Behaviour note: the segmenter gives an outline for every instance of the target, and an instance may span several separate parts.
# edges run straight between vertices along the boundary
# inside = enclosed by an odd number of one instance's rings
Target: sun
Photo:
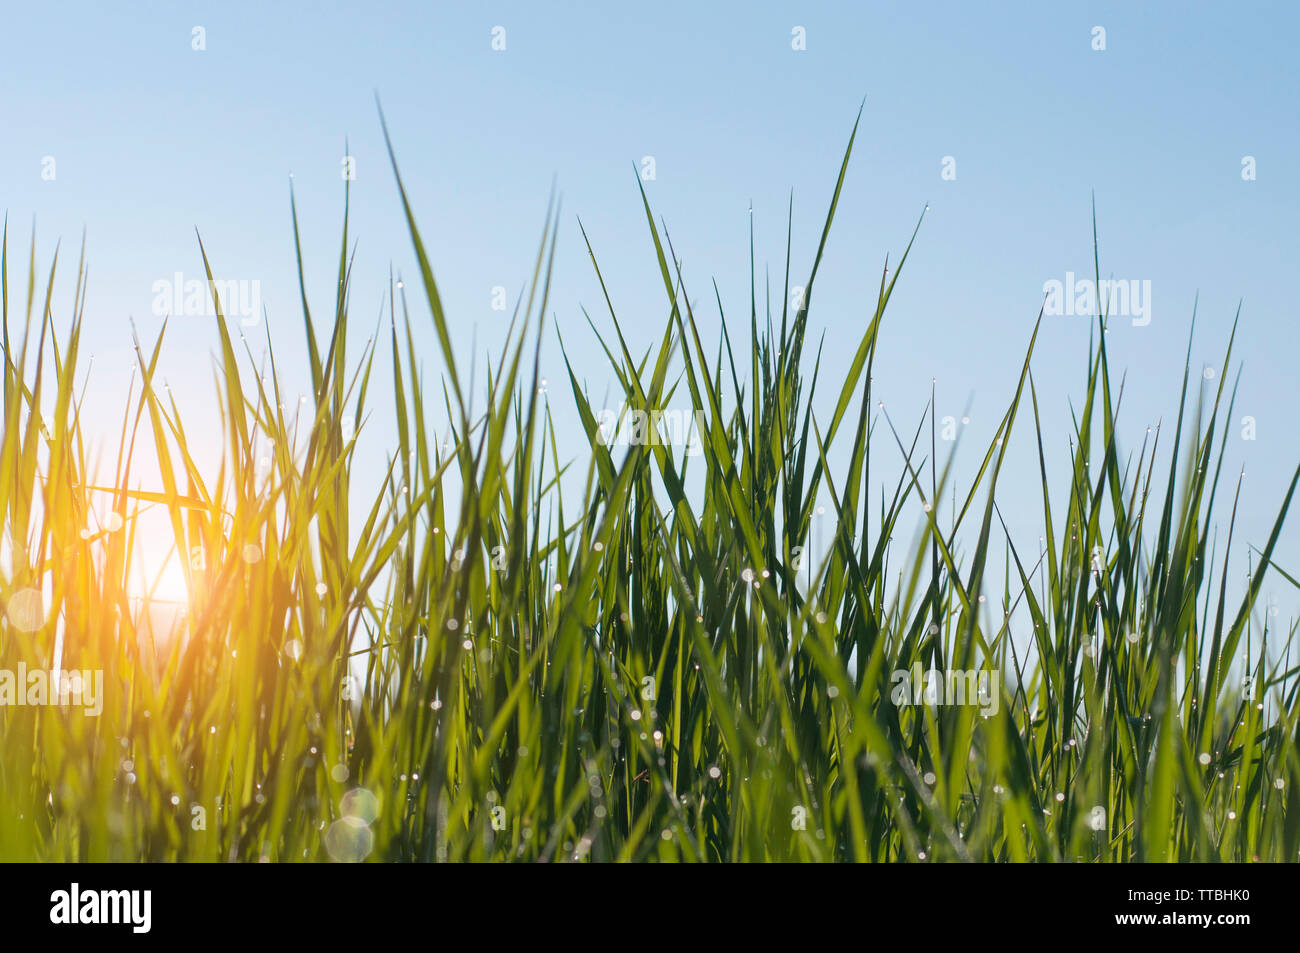
[[[146,552],[140,554],[131,588],[131,597],[159,604],[187,605],[190,597],[190,588],[178,552],[173,548],[163,556],[150,558],[150,554]]]
[[[173,554],[164,564],[156,579],[156,586],[154,593],[154,600],[183,604],[189,603],[189,586],[178,555]]]

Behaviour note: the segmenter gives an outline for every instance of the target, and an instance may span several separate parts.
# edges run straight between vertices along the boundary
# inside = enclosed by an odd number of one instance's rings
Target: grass
[[[218,317],[221,463],[205,472],[192,457],[184,421],[156,374],[165,336],[137,345],[138,387],[129,394],[109,473],[91,463],[79,415],[85,264],[78,264],[74,316],[60,323],[50,309],[59,256],[39,280],[33,250],[23,299],[11,293],[8,223],[3,242],[4,420],[0,451],[0,668],[104,669],[106,698],[99,718],[62,706],[0,706],[0,856],[9,861],[503,860],[822,861],[1277,861],[1300,855],[1296,669],[1274,662],[1294,634],[1254,619],[1263,570],[1229,603],[1234,519],[1217,554],[1215,521],[1241,490],[1220,481],[1232,398],[1222,377],[1210,402],[1189,402],[1187,374],[1173,433],[1148,433],[1135,453],[1122,451],[1103,315],[1097,317],[1069,458],[1048,464],[1031,368],[1032,337],[999,426],[968,486],[935,453],[933,407],[914,431],[898,432],[871,389],[878,334],[908,253],[882,274],[873,314],[824,420],[812,413],[819,355],[806,354],[811,297],[853,145],[850,138],[800,307],[762,314],[750,298],[750,351],[733,352],[734,317],[718,342],[703,341],[669,240],[641,193],[668,314],[659,345],[640,358],[630,352],[607,294],[613,334],[600,340],[629,409],[651,410],[688,399],[706,423],[700,455],[664,443],[611,448],[598,439],[597,411],[570,367],[569,383],[591,452],[562,463],[555,424],[538,392],[538,358],[560,210],[553,207],[506,345],[478,386],[457,372],[448,317],[394,163],[423,289],[412,317],[405,287],[391,287],[385,332],[348,355],[348,235],[345,215],[333,314],[302,313],[315,398],[297,415],[271,356],[265,372]],[[189,600],[168,624],[132,590],[142,513],[165,513],[186,577]],[[1024,552],[1004,529],[996,490],[1012,440],[1038,442],[1043,548]],[[890,673],[914,666],[997,672],[997,706],[896,704]],[[391,414],[397,436],[381,488],[351,482],[357,438],[370,414]],[[412,327],[431,316],[447,371],[437,393],[424,389]],[[1298,469],[1254,564],[1268,566],[1296,485]],[[431,438],[427,411],[440,403],[458,424],[446,447]],[[392,394],[369,389],[375,361],[391,361]],[[818,552],[809,537],[818,506],[835,529]],[[918,518],[916,544],[890,543]],[[89,530],[106,505],[119,518]],[[1243,655],[1257,689],[1243,689]]]

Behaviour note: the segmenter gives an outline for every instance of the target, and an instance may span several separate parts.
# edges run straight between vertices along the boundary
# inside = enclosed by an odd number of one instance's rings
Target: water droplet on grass
[[[373,849],[373,835],[367,824],[358,818],[352,817],[344,817],[332,823],[324,838],[326,851],[335,862],[356,863],[365,859]]]

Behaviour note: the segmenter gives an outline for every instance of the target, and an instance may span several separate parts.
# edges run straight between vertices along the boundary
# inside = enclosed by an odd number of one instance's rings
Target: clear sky
[[[912,426],[936,378],[938,414],[972,418],[960,459],[970,464],[1008,402],[1046,282],[1092,274],[1090,199],[1095,191],[1103,276],[1150,283],[1150,323],[1115,322],[1111,366],[1125,374],[1126,451],[1160,418],[1173,422],[1194,296],[1201,296],[1192,374],[1217,373],[1237,302],[1244,302],[1236,356],[1245,367],[1224,473],[1248,468],[1242,539],[1261,546],[1297,459],[1296,303],[1300,76],[1293,57],[1300,11],[1294,3],[500,3],[225,2],[6,4],[0,20],[0,200],[20,262],[33,219],[43,268],[60,238],[69,269],[85,228],[90,277],[85,338],[104,427],[117,427],[130,364],[130,318],[148,339],[162,323],[152,312],[155,281],[202,274],[194,228],[199,227],[219,278],[258,281],[279,363],[307,385],[287,197],[294,174],[313,307],[328,314],[337,262],[345,137],[354,160],[352,235],[359,241],[351,306],[359,344],[379,314],[390,264],[414,286],[416,275],[373,100],[379,94],[462,354],[498,343],[509,316],[490,308],[495,285],[515,295],[530,272],[553,178],[564,198],[551,311],[597,399],[612,379],[579,310],[584,304],[603,330],[611,327],[576,226],[583,220],[635,351],[651,346],[667,315],[636,187],[635,163],[654,157],[649,200],[667,222],[707,332],[717,341],[710,279],[737,318],[748,308],[748,208],[753,204],[758,256],[780,281],[787,201],[794,190],[794,276],[806,277],[846,139],[864,96],[863,123],[811,309],[811,330],[828,335],[823,382],[840,377],[868,319],[885,256],[896,260],[926,202],[931,207],[885,322],[875,381],[897,423]],[[1034,362],[1056,481],[1065,477],[1069,402],[1083,384],[1089,321],[1061,315],[1046,319]],[[212,414],[212,325],[193,317],[173,320],[163,369],[184,410]],[[1040,511],[1014,505],[1034,489],[1035,469],[1006,477],[1002,510],[1031,549]],[[542,357],[557,415],[570,412],[553,333]],[[391,420],[381,411],[369,438],[377,461],[391,448]],[[1287,569],[1300,570],[1300,545],[1287,539],[1278,556]],[[1268,587],[1289,616],[1300,601],[1281,583]],[[55,299],[66,317],[73,290],[70,269]],[[436,369],[434,340],[420,312],[430,376]],[[1240,439],[1243,416],[1255,418],[1256,440]],[[505,50],[491,49],[495,26],[505,27]],[[1255,179],[1242,178],[1245,156],[1254,157]],[[807,49],[791,48],[801,26]]]

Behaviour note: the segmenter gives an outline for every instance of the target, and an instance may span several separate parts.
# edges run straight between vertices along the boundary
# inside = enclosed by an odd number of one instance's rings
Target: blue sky
[[[344,139],[356,161],[351,230],[358,243],[352,303],[358,345],[378,317],[390,265],[414,284],[416,273],[374,107],[377,91],[464,360],[473,341],[496,350],[509,317],[489,307],[495,285],[517,292],[530,272],[553,178],[564,200],[550,311],[597,399],[612,379],[579,307],[611,329],[576,223],[584,222],[634,350],[652,345],[667,315],[636,187],[635,164],[653,155],[656,178],[644,184],[656,212],[666,220],[710,341],[719,327],[710,281],[738,318],[748,308],[748,210],[752,201],[758,255],[779,287],[788,199],[794,190],[794,277],[806,277],[849,130],[865,96],[862,126],[812,304],[810,326],[828,341],[822,381],[840,377],[867,322],[885,255],[896,260],[925,204],[931,207],[885,321],[875,383],[898,425],[912,427],[936,380],[938,415],[971,416],[959,461],[971,465],[1009,401],[1046,281],[1092,274],[1090,196],[1096,195],[1103,276],[1151,282],[1151,324],[1115,323],[1111,367],[1125,374],[1126,451],[1160,418],[1173,422],[1194,297],[1201,301],[1191,366],[1217,373],[1237,302],[1244,302],[1235,358],[1245,365],[1225,471],[1248,468],[1241,539],[1261,546],[1297,460],[1295,345],[1300,80],[1291,49],[1300,18],[1293,4],[905,3],[543,4],[536,3],[218,3],[22,5],[5,10],[0,38],[0,199],[21,261],[33,219],[42,267],[61,238],[69,266],[85,228],[90,277],[84,350],[96,355],[92,383],[107,434],[118,425],[130,364],[130,318],[149,340],[162,322],[150,312],[155,280],[201,274],[197,226],[219,277],[259,281],[279,364],[307,388],[287,195],[293,173],[313,308],[328,313],[338,254]],[[1069,403],[1083,382],[1089,321],[1065,316],[1045,319],[1033,364],[1058,482],[1065,474]],[[215,416],[210,356],[217,340],[209,321],[173,319],[163,369],[184,411]],[[1039,511],[1013,505],[1034,489],[1034,469],[1007,476],[1000,498],[1014,530],[1033,545]],[[557,416],[571,420],[558,347],[549,332],[542,358]],[[391,423],[381,405],[369,438],[377,461],[391,445]],[[1014,459],[1031,465],[1029,430],[1020,430]],[[1300,602],[1281,584],[1269,587],[1289,615]],[[66,317],[74,287],[67,273],[55,301]],[[1300,546],[1285,540],[1281,564],[1300,568]],[[426,329],[427,376],[436,373],[434,336]],[[1243,416],[1255,417],[1256,440],[1239,438]],[[493,27],[505,27],[506,50],[491,49]],[[1254,156],[1257,178],[1242,180],[1244,156]],[[1105,27],[1106,50],[1093,50],[1093,27]],[[793,28],[805,29],[806,50],[792,50]],[[955,159],[956,179],[941,178],[945,156]],[[193,28],[202,26],[206,49],[192,49]]]

